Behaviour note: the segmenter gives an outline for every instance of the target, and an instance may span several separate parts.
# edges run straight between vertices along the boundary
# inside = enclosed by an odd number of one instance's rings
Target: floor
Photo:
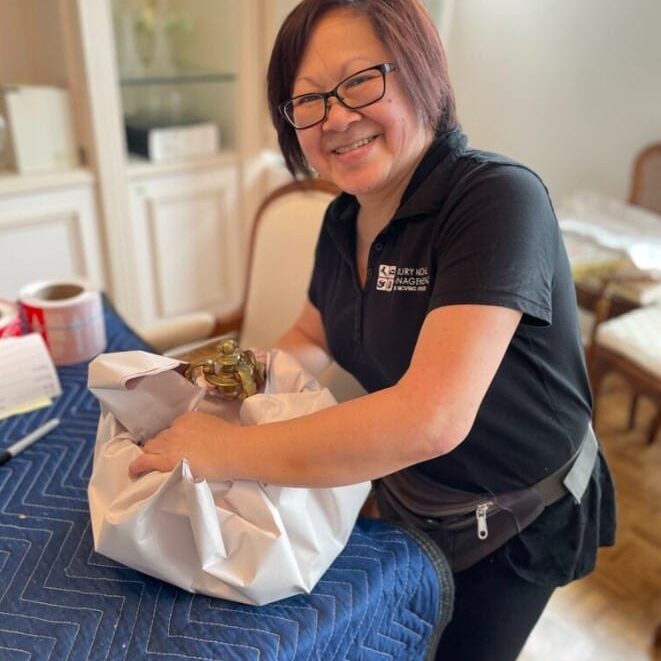
[[[618,497],[618,534],[616,547],[601,550],[596,571],[587,578],[557,590],[520,656],[518,661],[628,661],[661,660],[661,651],[653,647],[654,634],[661,621],[661,432],[652,446],[646,444],[646,432],[654,412],[650,402],[641,401],[634,428],[627,431],[627,413],[630,395],[625,383],[616,376],[609,376],[604,384],[599,404],[600,408],[596,429],[616,482]]]

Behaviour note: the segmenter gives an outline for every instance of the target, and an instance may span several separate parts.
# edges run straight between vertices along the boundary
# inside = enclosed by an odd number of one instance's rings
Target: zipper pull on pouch
[[[487,515],[488,508],[494,503],[491,501],[487,501],[476,506],[475,514],[477,523],[477,535],[480,540],[484,540],[488,538]]]

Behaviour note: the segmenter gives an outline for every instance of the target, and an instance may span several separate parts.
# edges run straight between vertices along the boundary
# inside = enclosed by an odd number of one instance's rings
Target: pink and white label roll
[[[18,307],[14,304],[4,300],[0,299],[0,338],[20,336],[22,334],[22,330]]]
[[[21,290],[19,299],[29,329],[42,335],[55,365],[67,365],[89,360],[103,351],[107,343],[101,296],[98,291],[90,287],[86,281],[78,279],[59,281],[42,281],[29,284]]]

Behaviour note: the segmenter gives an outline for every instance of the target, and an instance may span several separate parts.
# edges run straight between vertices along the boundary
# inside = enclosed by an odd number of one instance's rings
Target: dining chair
[[[316,243],[326,208],[339,191],[334,185],[322,179],[315,178],[289,182],[277,188],[267,196],[259,206],[253,223],[243,301],[236,312],[217,321],[214,331],[216,335],[235,334],[241,347],[271,348],[278,339],[295,321],[303,307],[312,270]],[[365,392],[355,380],[334,362],[319,379],[322,384],[327,386],[339,401],[351,398]]]
[[[649,145],[638,152],[632,165],[629,199],[629,203],[652,211],[661,216],[661,141]],[[620,297],[611,296],[609,316],[615,317],[635,308],[636,304]],[[629,417],[631,427],[638,407],[639,398],[642,393],[642,389],[636,388],[630,406]],[[605,332],[607,337],[612,331],[612,327],[607,326],[601,333]],[[650,431],[650,442],[656,433],[653,425]],[[636,340],[632,337],[625,345],[635,345]],[[635,364],[627,366],[635,370]],[[661,326],[657,326],[658,332],[661,332]],[[606,289],[609,283],[604,283]],[[657,418],[656,429],[659,423]],[[621,329],[625,328],[624,322]],[[659,231],[661,235],[661,224]],[[617,325],[613,325],[617,330]]]
[[[653,305],[640,308],[615,317],[608,318],[608,300],[603,300],[598,311],[598,318],[587,355],[589,373],[594,397],[593,417],[596,423],[598,397],[604,377],[610,373],[617,373],[627,381],[632,390],[633,395],[629,411],[629,429],[634,424],[640,396],[644,396],[652,400],[656,406],[656,411],[648,433],[648,443],[652,443],[661,426],[661,305]]]
[[[253,221],[243,299],[237,311],[217,320],[215,331],[219,333],[238,332],[242,344],[269,348],[295,320],[302,308],[313,264],[315,246],[326,208],[339,191],[334,185],[324,180],[316,178],[288,182],[278,187],[265,197],[258,208]]]

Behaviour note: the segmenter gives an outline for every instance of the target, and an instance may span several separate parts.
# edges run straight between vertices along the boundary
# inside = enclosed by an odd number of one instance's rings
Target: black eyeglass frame
[[[385,63],[377,65],[371,66],[353,73],[342,80],[332,89],[326,92],[313,92],[297,95],[279,104],[278,108],[281,114],[290,125],[296,130],[303,130],[314,126],[325,121],[328,116],[329,106],[328,102],[331,97],[335,97],[341,105],[350,110],[357,110],[371,105],[379,101],[385,96],[386,88],[386,74],[397,70],[397,66],[392,63]],[[338,95],[338,90],[344,83],[358,75],[375,69],[381,73],[383,84],[383,91],[379,97],[367,103],[356,106],[349,105]],[[297,126],[286,112],[285,108],[297,99],[306,97],[318,97],[322,99],[324,103],[324,112],[323,117],[313,123],[302,126]]]

